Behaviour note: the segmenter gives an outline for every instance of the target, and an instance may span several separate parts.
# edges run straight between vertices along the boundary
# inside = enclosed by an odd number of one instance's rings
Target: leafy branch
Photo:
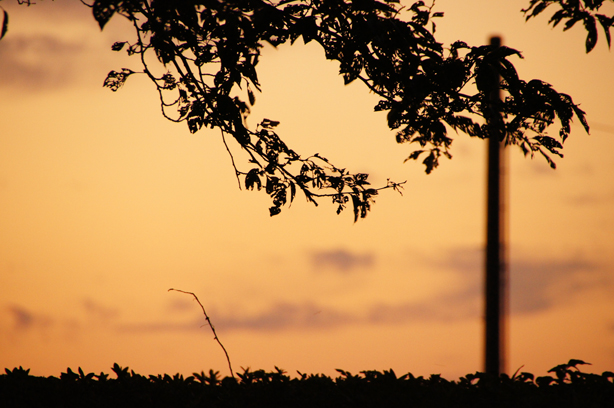
[[[163,117],[175,122],[186,122],[190,131],[194,133],[205,127],[221,129],[223,141],[231,159],[239,184],[250,190],[263,188],[273,201],[269,211],[271,216],[279,214],[282,206],[292,203],[299,189],[308,201],[316,205],[318,198],[328,197],[336,204],[338,214],[351,202],[355,221],[366,216],[379,190],[391,188],[399,191],[403,183],[388,181],[384,187],[371,188],[366,174],[354,174],[330,164],[327,159],[317,154],[304,158],[288,147],[274,130],[279,122],[264,118],[253,131],[247,127],[246,120],[255,101],[254,90],[261,91],[255,68],[264,42],[278,45],[287,40],[290,34],[289,16],[293,13],[286,13],[267,3],[238,1],[222,2],[186,1],[179,5],[145,1],[106,1],[94,2],[93,13],[102,29],[115,13],[128,18],[134,26],[137,37],[135,43],[119,42],[112,45],[114,51],[126,50],[129,55],[140,55],[143,71],[155,85],[159,93]],[[134,71],[125,68],[120,71],[111,71],[103,85],[115,91],[120,88]],[[231,136],[247,157],[248,168],[244,170],[238,167],[225,136]],[[165,71],[157,72],[159,65],[152,62],[162,63]],[[148,54],[155,54],[155,59],[149,58]]]
[[[448,128],[474,137],[488,138],[487,124],[489,112],[489,72],[493,71],[502,77],[501,87],[506,96],[498,110],[504,114],[506,144],[519,146],[525,155],[542,154],[554,169],[550,154],[562,156],[560,150],[569,133],[571,120],[576,116],[588,132],[588,125],[584,114],[568,95],[556,92],[548,83],[538,80],[525,81],[520,79],[510,57],[522,57],[519,51],[508,47],[493,49],[489,46],[471,47],[461,40],[446,48],[433,37],[434,25],[430,31],[426,28],[433,17],[442,17],[444,13],[433,11],[434,3],[428,6],[422,1],[417,1],[408,9],[414,15],[408,22],[397,19],[398,10],[389,4],[370,2],[368,7],[362,2],[316,2],[302,5],[301,14],[294,17],[292,41],[302,36],[304,42],[316,41],[324,48],[327,58],[340,62],[340,72],[346,84],[358,79],[367,85],[370,90],[382,98],[375,107],[375,111],[388,111],[388,124],[391,129],[397,129],[397,143],[416,143],[420,147],[411,153],[406,160],[414,160],[426,153],[423,163],[428,174],[437,167],[441,156],[451,158],[450,149],[453,140],[448,134]],[[549,136],[546,129],[557,122],[560,128],[558,137]]]
[[[186,122],[192,134],[203,128],[219,128],[240,184],[249,190],[262,189],[272,198],[271,216],[280,213],[282,205],[291,204],[298,189],[316,206],[318,198],[330,197],[340,213],[351,202],[355,221],[366,216],[379,190],[391,188],[398,191],[403,183],[388,182],[385,187],[371,188],[366,174],[353,174],[332,164],[320,155],[303,157],[287,146],[275,131],[278,121],[264,119],[252,130],[247,127],[246,120],[256,100],[254,91],[261,91],[256,68],[263,43],[275,46],[302,38],[305,43],[315,41],[324,49],[326,58],[339,62],[339,72],[346,84],[359,80],[381,98],[374,111],[387,111],[388,127],[397,130],[396,142],[419,145],[405,160],[421,159],[428,174],[437,167],[441,156],[451,158],[449,129],[483,139],[488,137],[490,74],[494,72],[502,77],[501,87],[506,97],[498,108],[503,115],[505,144],[519,146],[525,155],[542,154],[554,169],[551,153],[562,157],[561,148],[569,134],[571,120],[576,116],[588,132],[585,116],[569,95],[559,93],[543,80],[520,80],[510,57],[522,57],[519,51],[506,47],[493,49],[489,46],[471,47],[461,40],[446,47],[435,40],[432,19],[442,17],[443,13],[434,10],[434,3],[416,2],[406,10],[412,15],[407,22],[399,18],[402,9],[392,0],[285,0],[276,2],[238,0],[224,1],[187,0],[180,2],[141,0],[95,0],[92,12],[102,29],[114,14],[122,15],[132,22],[136,32],[136,42],[116,42],[111,48],[117,52],[125,48],[129,55],[140,55],[143,71],[155,85],[160,97],[162,115],[175,122]],[[134,72],[125,68],[120,71],[111,71],[103,85],[117,91]],[[247,157],[248,168],[238,167],[225,136],[235,141]],[[559,129],[558,136],[550,136],[546,130],[557,122]]]
[[[604,33],[609,49],[611,45],[611,35],[610,28],[614,26],[614,16],[609,16],[597,12],[607,2],[603,0],[531,0],[529,5],[526,9],[522,9],[527,21],[531,18],[540,14],[544,11],[551,5],[556,4],[560,9],[555,12],[547,22],[555,27],[564,20],[563,31],[566,31],[574,26],[577,22],[582,22],[587,32],[585,44],[587,54],[593,50],[597,42],[598,37],[597,22],[600,25]],[[610,2],[613,0],[606,0]]]

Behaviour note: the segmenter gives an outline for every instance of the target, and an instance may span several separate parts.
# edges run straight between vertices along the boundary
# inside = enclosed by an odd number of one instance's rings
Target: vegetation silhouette
[[[194,373],[190,376],[163,374],[144,376],[115,363],[111,369],[117,378],[111,378],[105,373],[86,373],[80,368],[75,372],[69,368],[58,377],[36,377],[29,374],[29,369],[15,368],[0,375],[0,403],[7,408],[40,406],[51,407],[89,406],[94,407],[193,407],[197,406],[218,407],[369,407],[373,406],[390,407],[515,407],[522,406],[547,408],[586,407],[609,408],[614,397],[614,373],[605,371],[602,375],[581,372],[578,366],[588,364],[581,360],[573,359],[567,363],[559,365],[548,371],[551,375],[536,377],[531,373],[518,371],[511,377],[505,374],[495,377],[481,373],[469,374],[454,381],[449,381],[436,374],[426,378],[408,373],[399,377],[392,369],[381,372],[372,370],[362,371],[358,375],[339,369],[336,379],[320,374],[309,375],[298,372],[299,377],[292,378],[283,370],[277,367],[272,371],[243,369],[243,373],[237,373],[238,378],[228,377],[221,379],[216,371]]]

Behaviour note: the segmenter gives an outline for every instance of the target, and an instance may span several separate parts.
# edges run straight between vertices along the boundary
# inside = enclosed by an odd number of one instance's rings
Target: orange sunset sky
[[[349,371],[394,369],[399,374],[429,375],[437,372],[450,379],[483,369],[482,283],[485,224],[485,142],[456,135],[450,159],[428,176],[419,162],[402,163],[413,148],[397,144],[382,113],[372,113],[378,99],[359,83],[344,86],[336,64],[326,60],[318,44],[264,47],[258,73],[263,89],[250,116],[252,125],[264,118],[282,121],[278,132],[290,147],[302,154],[320,153],[338,166],[370,174],[373,185],[406,180],[404,195],[383,191],[368,217],[354,224],[351,210],[337,216],[333,204],[309,205],[301,195],[277,217],[268,217],[269,198],[264,192],[240,191],[218,131],[204,130],[191,135],[185,124],[174,124],[161,117],[157,92],[146,77],[135,75],[116,94],[101,86],[108,71],[125,67],[139,70],[139,60],[109,50],[113,42],[133,39],[130,25],[116,16],[101,33],[89,9],[76,0],[40,1],[29,7],[7,0],[0,2],[10,15],[9,32],[0,42],[0,368],[22,366],[35,375],[58,375],[67,368],[109,372],[113,362],[142,374],[191,373],[212,368],[229,376],[226,360],[192,297],[168,289],[195,291],[208,312],[236,370],[245,367],[335,375],[335,367]],[[553,171],[542,158],[524,158],[517,147],[509,152],[509,215],[510,307],[507,372],[519,369],[540,375],[573,357],[593,364],[586,370],[600,373],[614,368],[614,51],[609,52],[602,31],[595,51],[584,54],[585,31],[580,25],[565,33],[546,24],[551,12],[525,23],[521,10],[529,0],[437,0],[436,9],[446,13],[437,23],[437,39],[447,45],[458,39],[480,46],[493,34],[501,34],[504,44],[522,51],[524,59],[513,58],[522,79],[543,79],[581,104],[592,127],[589,137],[577,122]],[[245,164],[234,145],[239,168]]]

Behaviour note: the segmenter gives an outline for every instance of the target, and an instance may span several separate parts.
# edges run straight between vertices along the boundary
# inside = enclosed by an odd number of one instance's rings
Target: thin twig
[[[241,185],[241,181],[239,177],[240,173],[237,168],[234,159],[233,155],[226,141],[224,131],[221,129],[222,140],[228,153],[229,154],[231,159],[232,165],[235,171],[235,176],[237,180],[238,184],[239,190],[242,190]]]
[[[232,377],[235,378],[230,359],[227,351],[219,339],[216,332],[214,327],[209,317],[206,312],[204,307],[196,295],[192,292],[185,291],[177,289],[172,288],[167,291],[175,291],[191,295],[193,296],[200,306],[207,321],[214,335],[214,338],[218,343],[224,352],[227,360],[230,371]]]

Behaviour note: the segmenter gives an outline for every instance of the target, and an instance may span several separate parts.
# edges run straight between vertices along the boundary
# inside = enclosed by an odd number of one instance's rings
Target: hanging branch
[[[505,123],[505,144],[519,146],[525,155],[542,154],[553,168],[552,154],[562,157],[561,148],[570,132],[570,122],[576,116],[588,133],[588,125],[583,112],[568,95],[555,91],[550,84],[540,80],[521,81],[509,57],[522,57],[519,51],[506,47],[495,50],[488,46],[472,47],[460,40],[447,47],[435,40],[432,19],[444,16],[420,0],[407,8],[410,17],[407,22],[399,18],[402,8],[393,0],[318,0],[286,0],[274,2],[259,0],[233,0],[223,1],[185,0],[179,2],[144,0],[94,0],[93,15],[102,29],[114,14],[120,14],[132,22],[137,34],[136,43],[118,42],[111,47],[117,52],[125,47],[129,55],[138,54],[146,74],[159,92],[163,116],[175,122],[186,122],[191,133],[207,128],[218,128],[233,163],[235,175],[247,190],[264,189],[274,204],[269,208],[270,216],[280,214],[282,205],[291,204],[300,189],[307,201],[317,205],[317,198],[331,198],[339,213],[351,202],[355,220],[366,217],[380,190],[391,188],[398,191],[404,184],[390,181],[383,187],[371,188],[367,174],[355,174],[334,165],[321,155],[302,156],[287,146],[275,131],[279,121],[264,119],[253,130],[247,127],[246,120],[256,100],[253,90],[261,91],[256,68],[264,43],[276,46],[302,38],[304,43],[315,41],[323,48],[326,58],[339,62],[339,73],[346,84],[359,80],[381,98],[374,111],[387,111],[388,127],[397,130],[396,142],[419,145],[406,160],[422,159],[427,174],[435,170],[441,157],[451,158],[452,130],[483,139],[487,138],[485,110],[487,90],[484,86],[484,66],[493,66],[502,79],[501,88],[505,96],[501,108]],[[110,72],[104,85],[116,91],[134,71],[124,69]],[[247,160],[242,163],[234,158],[225,135],[235,141]],[[553,124],[559,125],[558,135],[550,136],[546,130]],[[167,72],[155,74],[161,67]]]
[[[102,28],[115,13],[130,19],[136,31],[136,43],[118,42],[111,47],[115,51],[126,50],[129,55],[139,54],[144,72],[154,84],[159,94],[163,116],[174,122],[186,122],[192,134],[204,128],[219,128],[223,143],[230,156],[234,171],[240,186],[244,185],[247,190],[262,189],[271,197],[273,205],[268,209],[271,216],[279,214],[285,204],[291,205],[298,189],[303,193],[307,201],[317,205],[318,198],[329,198],[336,204],[338,214],[349,204],[353,209],[354,221],[366,217],[380,190],[391,189],[399,192],[404,182],[399,183],[388,180],[385,186],[371,187],[367,174],[353,173],[332,164],[324,157],[316,154],[307,157],[300,155],[286,145],[275,131],[280,122],[264,118],[254,129],[247,128],[246,119],[256,100],[253,90],[261,91],[256,69],[261,48],[265,42],[276,46],[287,41],[292,33],[292,18],[301,13],[299,9],[292,11],[261,1],[250,2],[242,1],[208,2],[189,0],[176,3],[141,0],[97,0],[92,4],[94,16]],[[104,85],[116,92],[134,71],[123,69],[110,72]],[[247,168],[235,159],[230,142],[232,138],[246,156]],[[156,73],[161,66],[152,62],[161,63],[166,73]],[[233,96],[238,93],[245,96]]]

